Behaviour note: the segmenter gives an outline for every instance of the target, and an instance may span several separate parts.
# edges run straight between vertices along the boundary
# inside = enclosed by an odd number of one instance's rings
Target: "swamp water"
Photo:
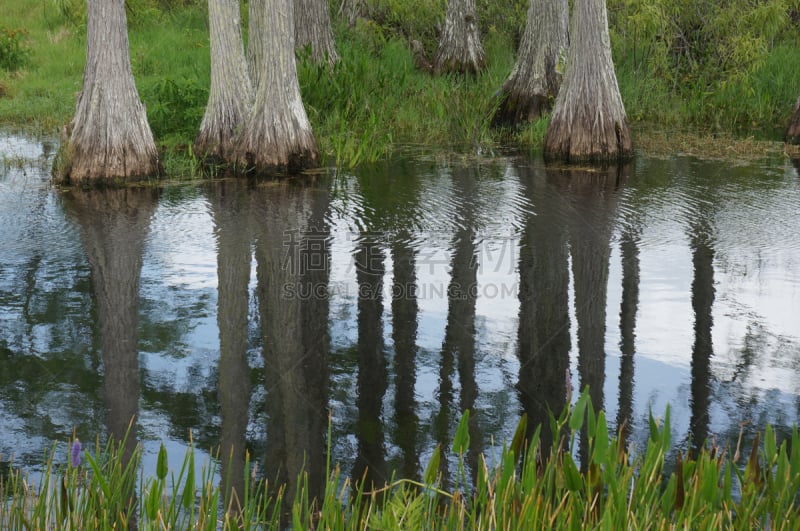
[[[0,460],[35,469],[56,444],[56,462],[67,460],[67,441],[74,433],[86,443],[99,434],[124,434],[132,417],[136,418],[135,440],[144,446],[144,468],[152,473],[161,441],[176,467],[191,439],[199,451],[221,450],[221,474],[243,475],[245,447],[261,475],[291,483],[302,466],[311,473],[312,491],[323,477],[330,417],[332,459],[349,475],[383,483],[395,469],[403,477],[419,477],[437,443],[448,449],[463,409],[471,409],[469,465],[475,466],[479,451],[493,452],[511,437],[522,412],[539,423],[587,384],[615,428],[625,423],[631,444],[642,445],[647,439],[649,410],[659,417],[671,406],[673,441],[684,450],[708,438],[734,447],[742,422],[750,435],[770,421],[785,436],[800,414],[800,177],[792,164],[780,157],[746,165],[681,158],[636,158],[630,166],[604,171],[545,167],[539,159],[512,155],[492,159],[442,158],[409,151],[385,163],[288,183],[225,181],[99,191],[56,191],[48,181],[55,145],[0,132]],[[453,469],[453,456],[442,461],[445,475]]]

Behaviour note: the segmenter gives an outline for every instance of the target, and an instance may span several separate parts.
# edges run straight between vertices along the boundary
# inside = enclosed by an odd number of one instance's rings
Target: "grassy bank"
[[[350,166],[386,155],[396,143],[415,143],[488,152],[496,145],[510,143],[534,150],[540,148],[547,123],[545,119],[513,131],[493,131],[488,126],[495,95],[513,66],[514,52],[524,22],[527,2],[518,0],[502,6],[488,0],[477,3],[489,70],[477,79],[449,76],[433,78],[415,68],[407,41],[418,38],[431,56],[436,43],[436,25],[443,19],[445,2],[438,0],[369,0],[367,15],[350,26],[336,15],[340,2],[332,2],[340,62],[333,70],[314,66],[300,54],[298,66],[304,102],[326,162]],[[646,19],[628,0],[609,0],[612,39],[620,87],[636,138],[644,139],[641,145],[653,145],[648,132],[679,128],[702,137],[777,139],[790,114],[800,86],[800,48],[797,29],[785,28],[770,35],[770,42],[740,61],[736,71],[704,63],[690,71],[664,46],[663,21]],[[208,95],[209,77],[208,30],[204,0],[128,0],[129,26],[133,72],[155,136],[167,156],[167,170],[175,174],[191,169],[193,160],[189,147],[199,127]],[[0,21],[0,56],[5,42],[18,46],[13,65],[0,66],[0,123],[45,132],[59,131],[71,118],[82,79],[85,50],[84,2],[77,0],[5,0]],[[662,0],[664,6],[682,0]]]
[[[668,473],[664,464],[670,449],[669,409],[660,425],[652,417],[646,448],[631,450],[618,438],[610,436],[603,411],[595,413],[585,392],[576,403],[551,422],[550,433],[563,434],[557,442],[544,448],[540,429],[529,430],[523,417],[512,440],[498,456],[481,456],[476,478],[469,478],[463,458],[469,444],[468,413],[461,419],[451,450],[459,459],[452,478],[442,478],[438,471],[442,448],[435,450],[420,481],[399,478],[369,493],[340,474],[339,467],[328,465],[326,486],[317,499],[309,491],[305,475],[298,480],[298,492],[288,492],[248,473],[237,496],[216,485],[214,465],[205,465],[197,478],[191,447],[177,472],[170,469],[162,446],[155,475],[146,478],[139,473],[139,449],[124,457],[123,444],[68,453],[66,465],[55,465],[51,458],[38,485],[33,485],[15,468],[0,477],[0,525],[3,529],[96,528],[126,528],[137,522],[140,529],[254,529],[289,527],[296,529],[589,529],[706,529],[739,528],[796,529],[800,522],[797,505],[800,482],[800,435],[795,428],[791,440],[778,444],[769,426],[748,450],[739,441],[734,448],[708,447],[692,457],[679,455]],[[573,456],[583,454],[586,462],[579,464]]]

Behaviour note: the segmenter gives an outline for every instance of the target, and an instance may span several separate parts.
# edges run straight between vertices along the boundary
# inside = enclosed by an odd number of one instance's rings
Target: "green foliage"
[[[366,16],[385,31],[387,35],[391,35],[407,40],[415,39],[420,41],[429,54],[434,53],[444,22],[448,0],[366,0]],[[511,36],[516,48],[525,25],[528,6],[528,0],[512,0],[508,2],[498,2],[491,0],[476,0],[476,15],[481,35],[484,39],[487,35],[498,34]]]
[[[611,27],[615,30],[615,47],[632,54],[637,67],[648,66],[651,73],[664,78],[673,84],[712,83],[718,80],[732,80],[746,75],[762,64],[776,40],[790,25],[790,11],[798,6],[797,0],[726,1],[706,0],[610,0]]]
[[[192,77],[182,77],[174,78],[166,77],[155,83],[146,93],[148,119],[154,135],[163,140],[170,137],[177,137],[181,139],[192,139],[199,129],[205,111],[205,107],[208,99],[208,87],[196,78]]]
[[[489,70],[477,78],[460,76],[432,76],[415,68],[407,41],[390,35],[371,21],[359,21],[353,29],[339,28],[337,46],[341,59],[332,69],[321,67],[301,57],[298,68],[302,97],[322,152],[331,156],[337,165],[352,167],[359,163],[377,160],[389,152],[394,142],[409,142],[451,146],[478,150],[489,149],[496,139],[489,127],[493,95],[502,84],[512,65],[509,43],[499,36],[489,37],[485,44],[489,65]]]
[[[30,51],[23,39],[26,37],[27,33],[24,29],[9,29],[0,27],[0,70],[15,71],[27,65],[30,57]]]
[[[417,39],[422,43],[426,51],[432,53],[435,49],[438,38],[439,28],[442,27],[447,5],[447,0],[366,0],[368,18],[388,34],[407,40]]]
[[[796,93],[793,65],[776,61],[778,57],[787,58],[786,46],[796,50],[799,34],[795,20],[800,4],[797,0],[732,0],[721,2],[714,0],[608,0],[608,6],[613,49],[621,91],[632,119],[671,124],[689,119],[698,124],[709,125],[714,131],[751,129],[786,120]],[[778,84],[764,84],[764,77],[772,77]],[[793,95],[784,95],[790,89]]]
[[[86,0],[52,0],[53,10],[59,23],[70,26],[81,31],[85,31],[86,22],[87,4]]]
[[[205,8],[205,0],[125,0],[127,20],[129,27],[136,27],[157,22],[164,13],[170,13],[186,7],[194,7]],[[57,23],[69,26],[85,33],[87,10],[87,0],[51,0]]]
[[[548,119],[544,118],[513,131],[491,131],[487,118],[496,102],[494,96],[513,67],[514,51],[526,19],[528,0],[497,1],[477,0],[478,21],[488,61],[488,71],[478,77],[432,76],[415,68],[408,40],[420,39],[429,58],[433,55],[443,23],[447,0],[366,0],[366,8],[353,27],[335,26],[337,49],[343,59],[332,69],[313,64],[301,55],[298,64],[303,100],[325,161],[348,167],[382,158],[397,144],[416,143],[487,153],[498,143],[513,143],[536,149],[542,145]],[[701,127],[714,133],[736,132],[759,137],[778,137],[789,118],[800,86],[800,0],[607,0],[613,49],[620,89],[630,120],[658,127]],[[193,141],[203,114],[210,78],[206,0],[127,0],[132,65],[140,96],[146,105],[156,138],[172,167],[191,168],[195,164],[185,148]],[[75,111],[75,96],[80,89],[85,51],[85,0],[48,0],[32,3],[22,0],[8,0],[0,12],[0,27],[23,27],[28,35],[14,37],[24,52],[25,67],[0,80],[0,122],[30,125],[44,130],[60,130]],[[335,14],[341,4],[338,0],[329,4]]]
[[[155,477],[140,476],[141,451],[112,442],[85,453],[86,466],[55,465],[51,455],[36,486],[13,466],[0,477],[0,529],[127,528],[134,520],[143,529],[263,529],[267,528],[320,529],[652,529],[746,529],[770,527],[772,521],[787,530],[800,526],[800,514],[797,510],[800,485],[800,435],[795,427],[789,440],[778,441],[770,425],[743,455],[712,446],[691,457],[678,453],[674,466],[665,466],[672,447],[669,408],[662,421],[649,417],[649,434],[641,448],[628,448],[609,432],[604,411],[595,412],[586,389],[575,403],[550,420],[562,438],[543,454],[538,427],[523,448],[518,437],[496,457],[481,456],[472,484],[460,483],[448,491],[441,487],[446,479],[439,476],[440,447],[433,452],[424,474],[424,483],[400,477],[371,492],[341,476],[339,467],[326,468],[327,483],[321,499],[310,498],[307,473],[299,473],[296,492],[284,504],[284,489],[255,478],[246,456],[244,489],[236,498],[226,497],[215,480],[217,462],[202,464],[199,477],[195,477],[194,449],[190,444],[177,475],[168,470],[165,448],[161,446]],[[462,475],[469,417],[465,412],[453,443]],[[587,461],[578,463],[576,444],[585,445]],[[524,416],[515,434],[527,433]]]

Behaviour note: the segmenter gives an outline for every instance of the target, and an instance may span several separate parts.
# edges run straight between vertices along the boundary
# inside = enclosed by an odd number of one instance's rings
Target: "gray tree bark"
[[[612,60],[605,0],[576,0],[572,17],[571,38],[567,64],[562,86],[557,98],[545,138],[544,154],[546,158],[565,160],[569,162],[596,161],[607,161],[630,158],[632,149],[629,125],[619,90]]]
[[[569,8],[567,0],[531,0],[527,16],[527,21],[514,68],[501,90],[501,103],[494,117],[493,125],[514,125],[524,121],[535,120],[551,108],[561,86],[562,74],[558,64],[563,60],[569,44],[568,30],[569,20]]]
[[[236,162],[247,171],[256,174],[267,174],[286,170],[293,172],[315,165],[319,157],[313,133],[301,99],[294,50],[293,0],[251,0],[251,17],[250,28],[260,34],[250,36],[251,72],[259,72],[253,79],[257,79],[255,98],[253,109],[245,123],[236,154]]]
[[[237,142],[237,137],[252,106],[252,90],[244,54],[239,6],[239,0],[208,0],[210,35],[211,69],[211,83],[208,102],[199,133],[194,143],[194,152],[200,156],[226,162],[231,161]]]
[[[331,65],[335,64],[339,57],[336,51],[329,9],[328,0],[294,0],[295,18],[294,22],[296,43],[296,48],[310,47],[312,60],[318,64],[327,63]]]
[[[785,142],[792,145],[800,145],[800,98],[798,98],[791,118],[785,134]]]
[[[367,9],[364,0],[342,0],[337,15],[341,19],[347,21],[348,26],[352,28],[355,24],[358,18],[366,15]]]
[[[486,65],[485,55],[478,31],[475,0],[449,0],[445,20],[445,27],[438,44],[433,63],[435,73],[454,72],[476,74],[484,70]]]
[[[263,65],[267,65],[267,59],[266,42],[264,38],[266,31],[266,24],[267,20],[264,15],[267,8],[266,4],[267,0],[250,0],[248,12],[249,16],[247,52],[247,62],[251,85],[254,91],[258,89],[263,71]]]
[[[56,169],[57,177],[73,182],[107,180],[120,178],[130,180],[156,175],[160,168],[158,153],[146,116],[145,108],[139,98],[131,68],[124,0],[88,0],[87,23],[87,58],[84,72],[83,87],[78,99],[75,115],[70,126],[63,165]]]

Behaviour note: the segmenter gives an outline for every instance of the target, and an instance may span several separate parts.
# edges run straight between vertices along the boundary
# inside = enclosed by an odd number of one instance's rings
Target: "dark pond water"
[[[172,463],[179,462],[191,437],[199,449],[234,448],[233,473],[243,470],[243,448],[250,450],[259,472],[273,478],[293,478],[304,462],[315,484],[324,469],[329,414],[332,422],[332,454],[345,473],[383,481],[393,469],[417,477],[437,444],[449,445],[462,410],[472,409],[470,463],[479,451],[496,449],[509,439],[523,411],[535,422],[564,406],[568,387],[588,386],[614,426],[626,422],[634,445],[646,439],[648,410],[660,415],[671,405],[673,439],[683,450],[709,437],[734,444],[743,421],[751,432],[770,421],[785,435],[800,412],[800,177],[791,163],[780,158],[744,165],[682,158],[636,159],[632,165],[607,171],[547,168],[537,157],[439,158],[409,151],[386,163],[290,183],[205,182],[151,189],[58,192],[49,185],[49,169],[55,145],[0,133],[0,458],[34,468],[56,442],[63,462],[71,433],[92,441],[97,433],[123,433],[135,414],[137,441],[143,443],[145,467],[152,470],[160,441],[167,445]]]

